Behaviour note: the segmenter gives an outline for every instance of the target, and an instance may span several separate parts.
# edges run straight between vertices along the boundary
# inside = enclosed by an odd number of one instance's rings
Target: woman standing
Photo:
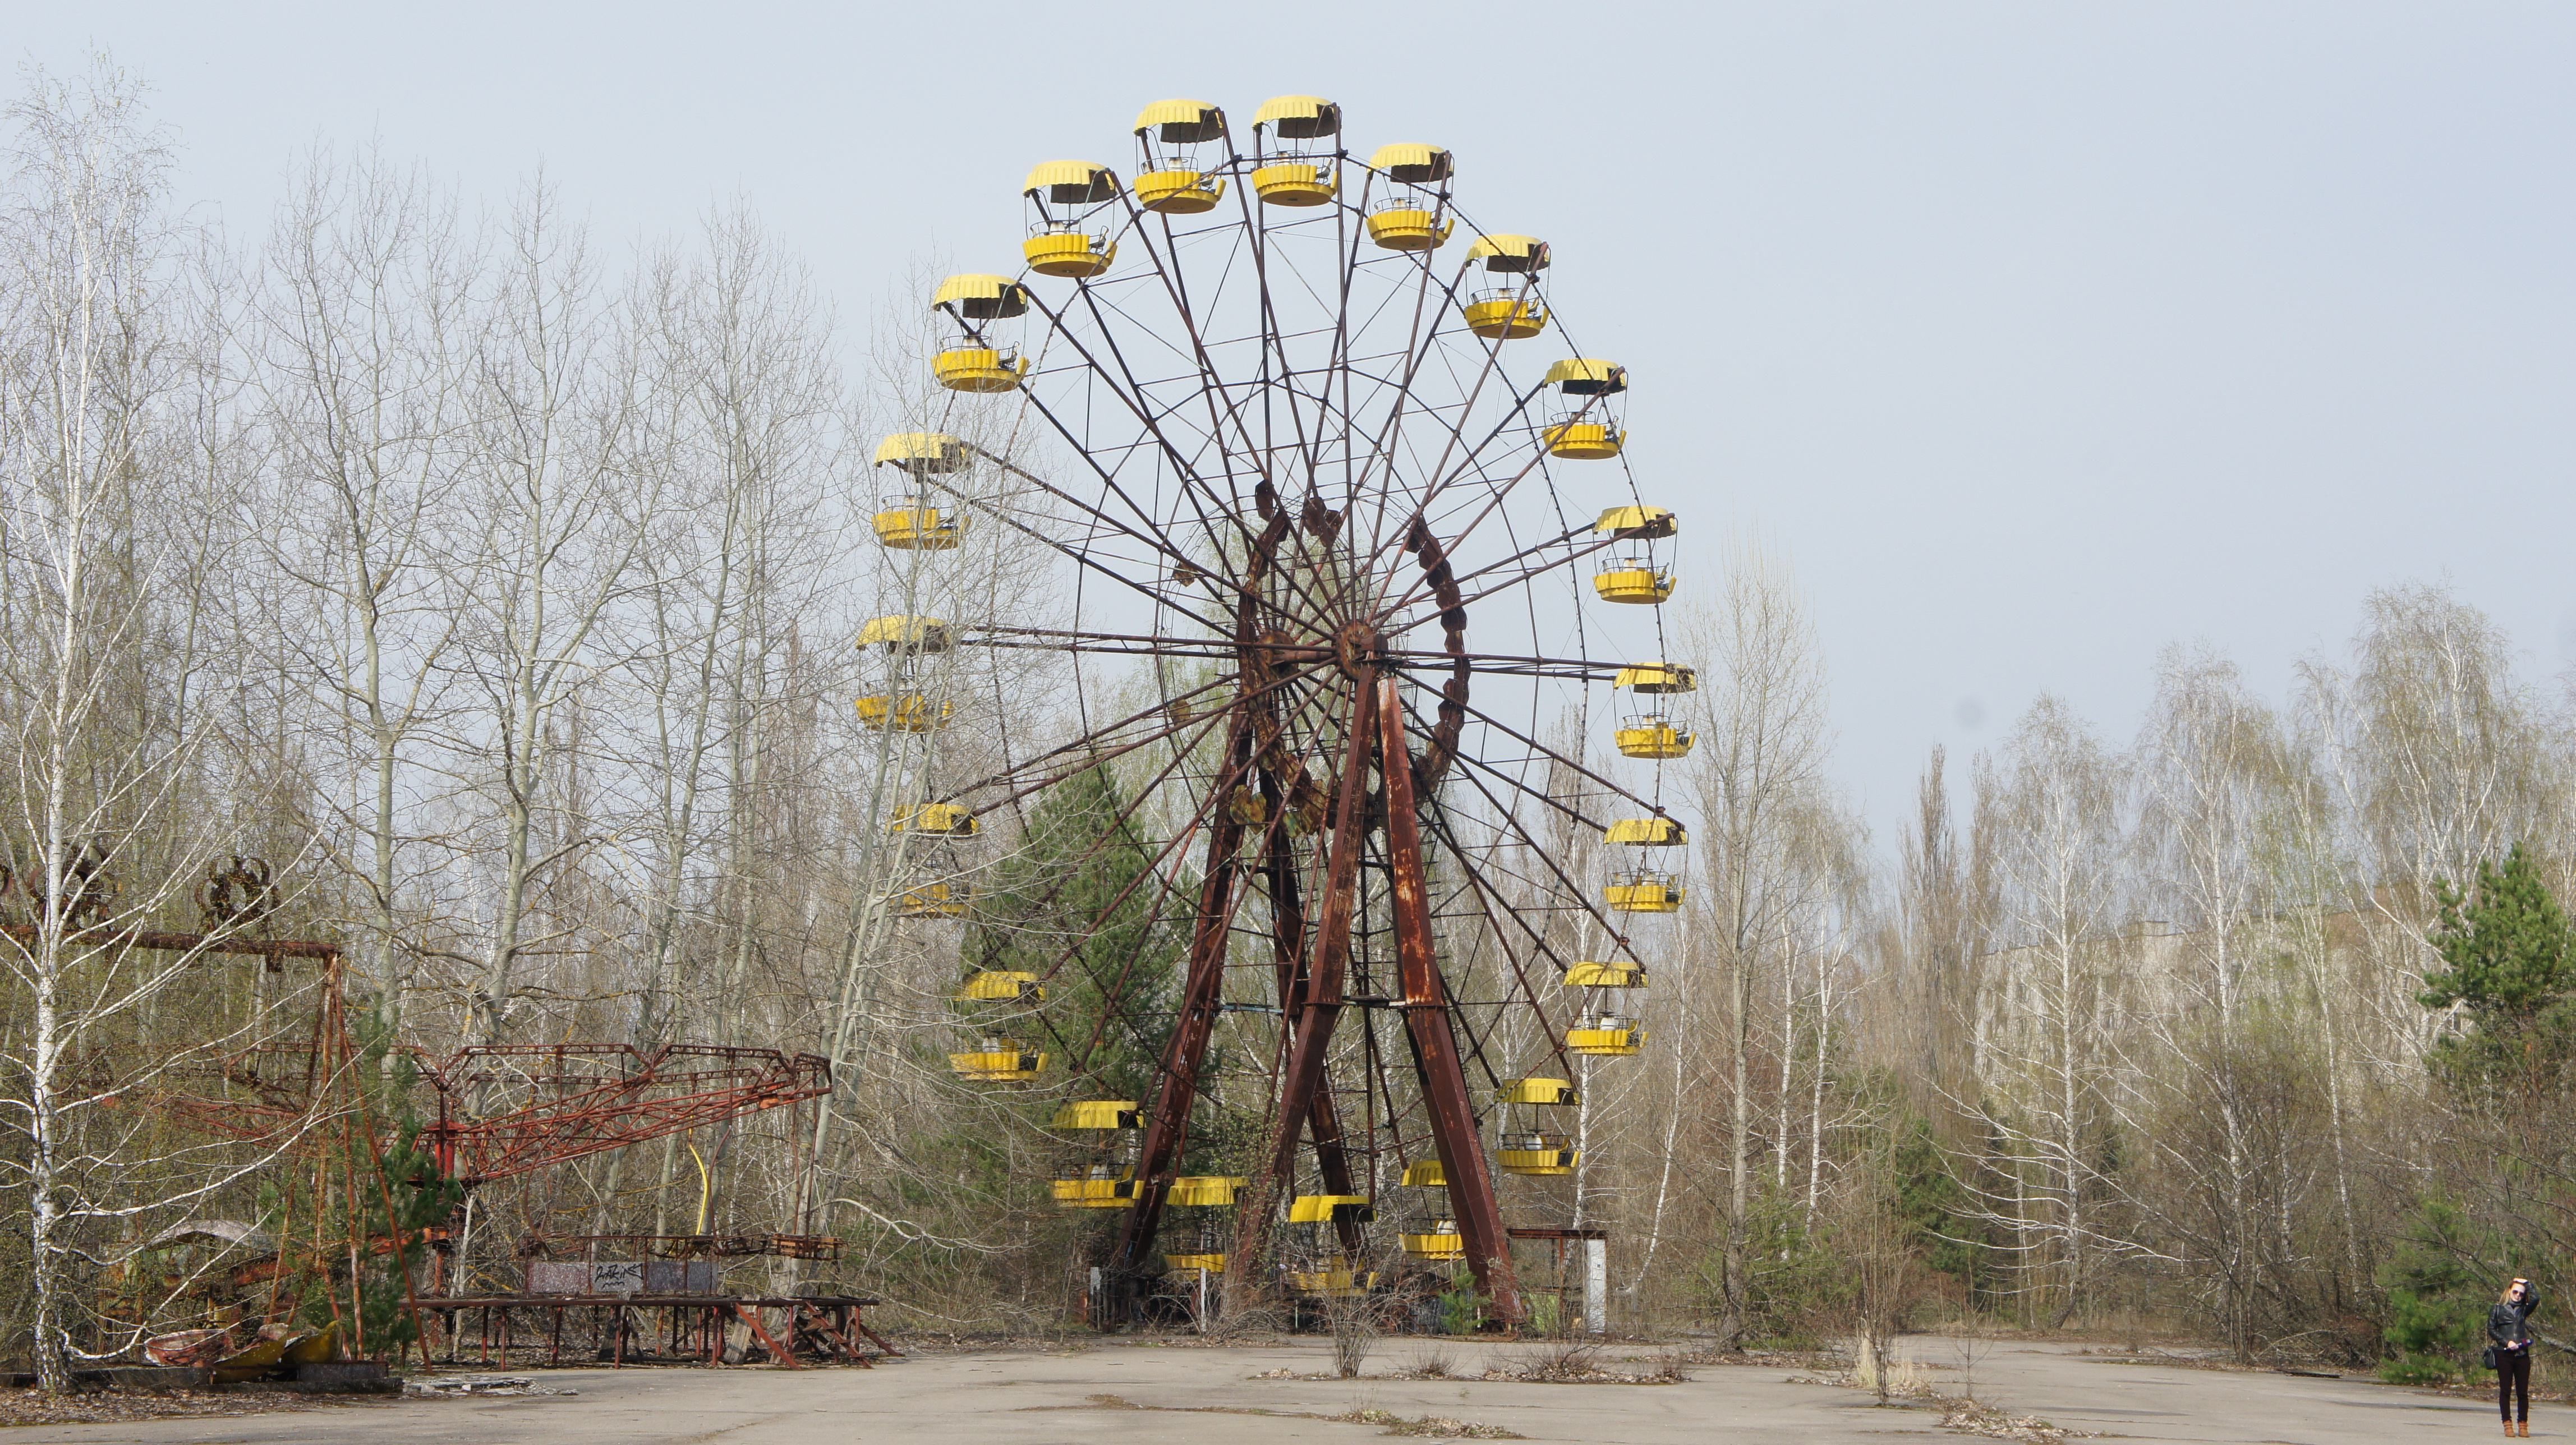
[[[2537,1292],[2526,1278],[2516,1277],[2491,1309],[2486,1328],[2491,1342],[2488,1354],[2497,1373],[2499,1406],[2507,1437],[2529,1437],[2528,1419],[2532,1332],[2527,1321],[2537,1308]]]

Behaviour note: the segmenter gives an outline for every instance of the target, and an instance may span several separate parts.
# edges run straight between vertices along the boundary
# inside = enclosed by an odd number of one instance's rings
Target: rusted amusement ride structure
[[[998,772],[905,805],[892,824],[963,838],[1103,765],[1130,780],[1095,849],[1143,837],[1153,862],[1096,926],[1141,909],[1187,941],[1176,995],[1074,936],[1044,966],[968,966],[957,988],[959,1080],[1052,1096],[1064,1145],[1055,1202],[1117,1215],[1091,1263],[1088,1308],[1105,1324],[1168,1313],[1174,1299],[1354,1298],[1464,1266],[1490,1322],[1530,1318],[1515,1239],[1579,1246],[1581,1311],[1600,1328],[1602,1247],[1575,1194],[1585,1081],[1646,1043],[1629,1007],[1654,949],[1637,925],[1681,907],[1683,827],[1662,806],[1661,766],[1693,745],[1662,701],[1696,685],[1664,645],[1676,518],[1641,494],[1625,460],[1627,369],[1577,348],[1546,294],[1555,254],[1541,238],[1484,229],[1463,214],[1448,149],[1413,142],[1352,151],[1335,102],[1283,95],[1241,122],[1199,100],[1159,101],[1134,121],[1135,168],[1055,160],[1028,173],[1023,270],[947,277],[930,299],[945,406],[928,430],[887,436],[876,460],[903,483],[875,517],[880,541],[916,555],[955,547],[967,524],[1004,526],[1060,569],[1073,614],[1054,627],[891,616],[870,626],[889,656],[887,689],[858,703],[874,727],[931,738],[957,715],[924,659],[961,648],[1037,649],[1070,655],[1077,735],[1034,750],[1003,736]],[[1162,1043],[1148,1097],[1117,1098],[1094,1082],[1104,1031],[1060,1017],[1047,995],[1071,980]],[[939,881],[903,894],[906,915],[934,922],[976,916],[965,886]],[[1142,672],[1150,701],[1102,709]]]
[[[827,1263],[839,1258],[840,1241],[818,1233],[714,1231],[702,1197],[695,1233],[664,1235],[524,1234],[514,1240],[476,1234],[477,1204],[495,1184],[544,1180],[585,1158],[776,1114],[786,1148],[806,1136],[800,1116],[830,1088],[824,1059],[766,1049],[676,1043],[648,1051],[610,1042],[470,1046],[441,1056],[361,1038],[348,1006],[343,951],[332,941],[271,936],[276,890],[258,860],[235,859],[198,888],[203,933],[116,928],[105,920],[114,882],[100,867],[95,898],[72,915],[68,941],[85,950],[147,950],[206,958],[260,957],[269,975],[313,972],[280,988],[238,1047],[213,1058],[137,1070],[151,1080],[136,1093],[168,1131],[268,1163],[256,1173],[263,1204],[255,1219],[193,1218],[128,1251],[139,1262],[195,1250],[194,1262],[114,1271],[103,1316],[185,1325],[150,1338],[143,1351],[155,1365],[204,1368],[215,1380],[259,1378],[354,1356],[390,1363],[408,1336],[423,1367],[471,1356],[480,1361],[595,1359],[859,1361],[894,1350],[863,1321],[870,1298],[823,1289],[728,1291],[724,1266],[756,1257]]]

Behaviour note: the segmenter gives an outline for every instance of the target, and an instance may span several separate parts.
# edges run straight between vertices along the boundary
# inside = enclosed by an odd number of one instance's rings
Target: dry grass
[[[1386,1410],[1374,1408],[1358,1408],[1340,1415],[1321,1417],[1334,1422],[1385,1426],[1387,1435],[1422,1438],[1521,1439],[1528,1438],[1503,1427],[1437,1416],[1403,1417]]]
[[[1404,1374],[1407,1378],[1437,1380],[1453,1378],[1457,1373],[1457,1357],[1451,1349],[1443,1345],[1431,1345],[1416,1352]]]
[[[99,1390],[56,1396],[32,1389],[0,1389],[0,1427],[55,1424],[123,1423],[170,1418],[242,1416],[313,1409],[392,1408],[399,1400],[353,1396],[317,1396],[275,1391],[153,1391]]]
[[[1943,1427],[1959,1433],[1991,1438],[2024,1442],[2028,1445],[2060,1445],[2068,1439],[2097,1437],[2098,1432],[2070,1431],[2035,1417],[2015,1416],[2004,1410],[1967,1399],[1949,1397],[1944,1399]]]

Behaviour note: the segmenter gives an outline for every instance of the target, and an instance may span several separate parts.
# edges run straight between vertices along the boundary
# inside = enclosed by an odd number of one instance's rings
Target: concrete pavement
[[[600,1370],[539,1372],[537,1380],[580,1395],[418,1401],[260,1416],[10,1429],[5,1444],[280,1445],[358,1440],[429,1445],[709,1445],[713,1441],[766,1445],[1014,1445],[1019,1442],[1120,1445],[1271,1445],[1275,1442],[1360,1442],[1383,1437],[1383,1427],[1313,1418],[1370,1409],[1499,1425],[1532,1440],[1622,1445],[1883,1445],[1908,1438],[1957,1440],[1930,1410],[1877,1408],[1864,1392],[1790,1381],[1786,1367],[1696,1367],[1688,1384],[1543,1384],[1386,1378],[1438,1350],[1461,1366],[1516,1363],[1537,1347],[1383,1341],[1359,1381],[1258,1378],[1268,1372],[1325,1373],[1332,1366],[1327,1342],[1222,1348],[1116,1341],[1063,1349],[923,1355],[866,1370]],[[2158,1441],[2299,1445],[2406,1445],[2497,1436],[2490,1406],[2372,1383],[2119,1363],[2062,1347],[1996,1344],[1974,1367],[1979,1397],[2075,1431]],[[1941,1338],[1911,1337],[1903,1349],[1940,1388],[1957,1389],[1955,1350]],[[2537,1410],[2533,1438],[2576,1438],[2576,1410]],[[1653,1351],[1612,1345],[1602,1353],[1610,1367],[1645,1373]]]

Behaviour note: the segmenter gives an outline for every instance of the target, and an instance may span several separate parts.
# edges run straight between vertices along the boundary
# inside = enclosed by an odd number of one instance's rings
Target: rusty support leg
[[[873,1342],[888,1356],[901,1357],[903,1353],[865,1324],[863,1307],[855,1307],[851,1307],[851,1323],[853,1328]]]
[[[1323,910],[1309,949],[1302,1002],[1292,1005],[1283,1021],[1291,1036],[1288,1061],[1282,1072],[1273,1147],[1246,1194],[1238,1197],[1238,1239],[1229,1266],[1228,1299],[1260,1287],[1253,1282],[1265,1254],[1279,1189],[1293,1180],[1298,1141],[1309,1125],[1311,1108],[1323,1085],[1325,1061],[1342,1003],[1361,857],[1364,851],[1370,762],[1375,751],[1376,693],[1365,681],[1355,690],[1344,759],[1337,782]]]
[[[1204,1056],[1222,1000],[1235,855],[1242,843],[1242,827],[1226,799],[1217,799],[1210,809],[1208,850],[1180,1015],[1161,1068],[1161,1086],[1149,1117],[1135,1171],[1136,1203],[1127,1213],[1112,1261],[1113,1272],[1125,1278],[1141,1272],[1154,1243],[1172,1172],[1184,1146]],[[1239,708],[1230,729],[1227,776],[1241,776],[1250,756],[1251,733],[1247,717]]]
[[[1283,1021],[1294,1022],[1310,987],[1306,926],[1290,841],[1283,826],[1272,829],[1264,867],[1274,920],[1273,936]],[[1320,1081],[1309,1109],[1309,1132],[1327,1193],[1348,1195],[1355,1192],[1333,1093],[1328,1079]],[[1353,1220],[1337,1220],[1336,1228],[1347,1255],[1358,1258],[1366,1248],[1360,1225]],[[1273,818],[1283,817],[1287,800],[1274,775],[1263,774],[1263,788]]]
[[[1450,1200],[1476,1281],[1503,1323],[1516,1326],[1524,1316],[1490,1169],[1481,1140],[1439,970],[1431,924],[1416,800],[1395,679],[1387,678],[1378,685],[1387,812],[1388,849],[1393,877],[1393,916],[1406,1024],[1418,1059],[1437,1151],[1447,1179]]]
[[[737,1301],[734,1307],[737,1314],[744,1321],[751,1331],[770,1352],[774,1364],[790,1369],[801,1369],[791,1349],[783,1349],[766,1329],[760,1317],[759,1307]],[[793,1338],[792,1320],[789,1332]]]

